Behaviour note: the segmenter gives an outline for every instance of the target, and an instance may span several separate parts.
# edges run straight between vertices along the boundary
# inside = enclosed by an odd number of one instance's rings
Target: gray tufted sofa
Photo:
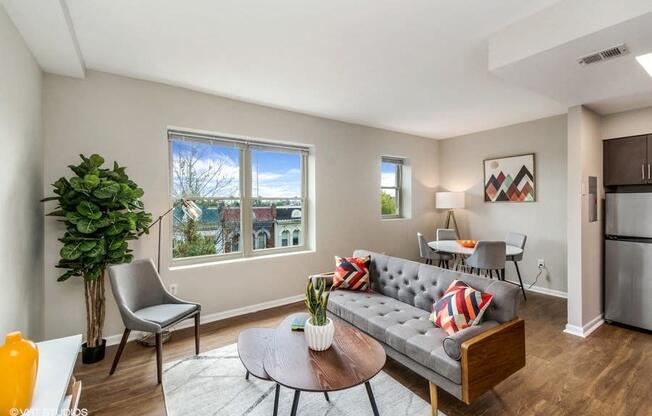
[[[372,336],[383,345],[388,356],[430,381],[432,410],[436,412],[436,385],[468,404],[498,383],[525,365],[524,322],[517,318],[519,291],[517,287],[501,281],[484,278],[363,250],[356,250],[355,257],[371,256],[371,270],[372,292],[359,292],[338,290],[331,293],[329,307],[330,312]],[[461,331],[451,336],[428,320],[433,305],[455,279],[462,280],[474,288],[493,295],[492,303],[485,313],[481,324]]]

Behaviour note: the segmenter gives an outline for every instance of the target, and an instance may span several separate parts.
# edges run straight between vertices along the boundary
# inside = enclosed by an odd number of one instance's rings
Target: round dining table
[[[469,256],[474,253],[475,248],[468,248],[463,246],[455,240],[444,240],[440,241],[433,241],[428,243],[429,247],[438,252],[448,253],[453,254],[465,256]],[[524,252],[522,248],[510,245],[506,245],[506,256],[507,258],[518,255]]]

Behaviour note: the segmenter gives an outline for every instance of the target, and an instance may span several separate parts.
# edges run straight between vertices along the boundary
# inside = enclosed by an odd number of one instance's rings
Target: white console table
[[[76,409],[81,391],[81,381],[76,381],[73,376],[73,370],[82,342],[82,335],[76,335],[68,337],[36,343],[39,351],[39,362],[35,390],[31,406],[27,414],[31,416],[52,416],[64,413],[64,409]]]

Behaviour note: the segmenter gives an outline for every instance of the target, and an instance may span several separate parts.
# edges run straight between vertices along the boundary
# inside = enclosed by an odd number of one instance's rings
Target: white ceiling
[[[543,11],[518,22],[491,37],[489,45],[490,70],[513,85],[520,85],[533,91],[539,92],[569,106],[583,104],[602,114],[620,111],[652,105],[652,79],[634,57],[652,52],[652,2],[647,0],[574,0],[559,3]],[[577,62],[577,58],[624,43],[630,52],[620,57],[584,66]],[[546,33],[544,24],[548,26],[554,21],[554,35]],[[590,9],[592,14],[584,13]]]
[[[540,78],[557,66],[554,60],[543,67],[534,66],[548,50],[533,51],[533,43],[519,38],[522,30],[539,33],[538,46],[555,41],[553,58],[559,60],[573,56],[574,51],[562,50],[569,36],[557,30],[562,24],[572,25],[579,13],[587,22],[606,28],[616,14],[623,20],[646,9],[646,0],[524,0],[359,0],[355,2],[344,0],[49,0],[50,4],[60,4],[62,12],[50,13],[56,27],[67,15],[71,36],[54,39],[46,29],[48,20],[25,18],[43,3],[38,0],[1,0],[45,71],[75,76],[85,68],[159,82],[294,111],[437,138],[444,138],[562,113],[579,97],[560,94],[559,79],[553,84],[527,82],[529,71],[536,71]],[[615,111],[648,101],[642,95],[627,100],[610,90],[611,97],[598,96],[595,101],[596,108]],[[503,41],[502,54],[493,54],[497,63],[489,70],[489,39]],[[77,41],[82,58],[75,63],[69,52]],[[629,13],[610,13],[605,7],[623,6]],[[594,85],[583,85],[581,93]]]
[[[83,61],[71,22],[67,6],[63,0],[0,0],[0,4],[4,7],[21,34],[40,66],[47,71],[63,75],[81,78],[85,76]]]
[[[556,1],[552,0],[523,1],[519,0],[404,0],[327,0],[66,0],[86,68],[166,83],[290,110],[437,138],[447,137],[565,112],[566,106],[520,87],[511,86],[487,71],[487,38],[493,32]]]

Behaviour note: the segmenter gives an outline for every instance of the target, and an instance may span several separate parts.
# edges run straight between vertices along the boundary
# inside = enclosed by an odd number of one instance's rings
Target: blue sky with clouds
[[[254,197],[279,197],[286,198],[297,197],[301,195],[301,157],[299,153],[279,152],[273,152],[265,150],[252,149],[251,153],[252,175],[252,192]],[[171,145],[173,161],[173,165],[177,166],[181,154],[192,151],[193,145],[198,151],[200,158],[196,164],[196,170],[202,172],[213,171],[219,168],[221,180],[231,184],[216,195],[202,195],[217,197],[239,196],[239,171],[240,151],[238,147],[215,143],[192,142],[180,140],[172,140]]]
[[[396,186],[396,165],[391,163],[384,163],[384,161],[381,165],[381,186],[387,186],[391,187]]]

